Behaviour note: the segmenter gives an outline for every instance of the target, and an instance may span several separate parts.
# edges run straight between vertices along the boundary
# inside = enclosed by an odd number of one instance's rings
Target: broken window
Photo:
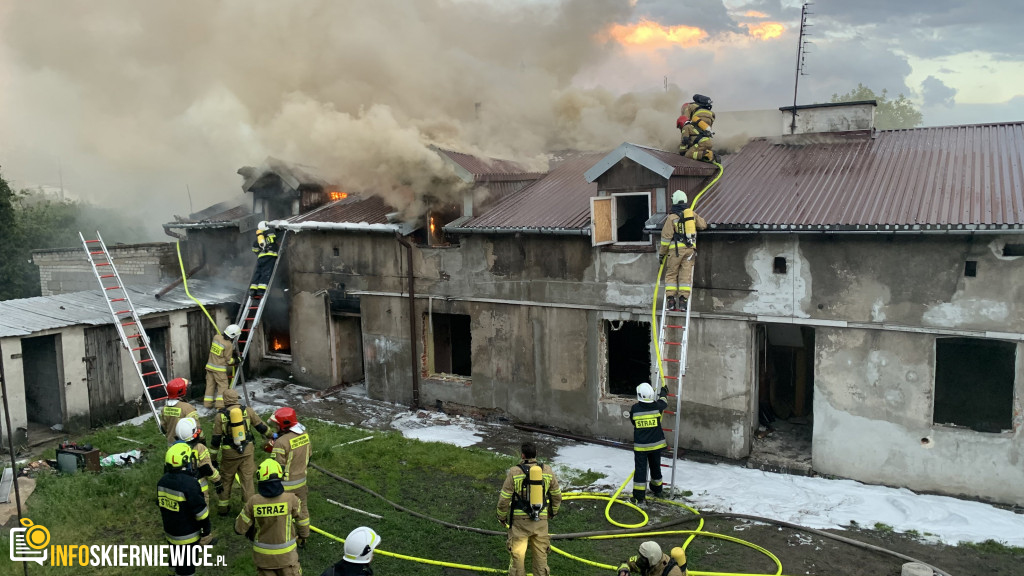
[[[591,208],[592,246],[615,243],[624,244],[648,244],[644,239],[644,225],[651,215],[651,196],[649,192],[615,194],[608,196],[591,198]]]
[[[1017,345],[1011,342],[974,338],[938,338],[936,344],[935,385],[933,419],[934,424],[946,424],[965,427],[982,432],[999,432],[1012,429],[1013,396]]]
[[[607,342],[608,390],[609,394],[635,397],[636,387],[643,382],[651,382],[652,366],[651,353],[652,337],[649,323],[635,321],[609,320],[604,322],[604,326]],[[652,382],[656,389],[660,389],[660,383]]]
[[[471,377],[471,324],[469,315],[447,314],[432,313],[430,321],[430,341],[432,348],[432,373],[450,374],[467,377]]]

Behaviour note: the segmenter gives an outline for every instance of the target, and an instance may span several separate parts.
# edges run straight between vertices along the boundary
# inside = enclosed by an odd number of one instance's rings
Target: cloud
[[[635,14],[637,18],[646,18],[667,26],[687,26],[699,28],[706,31],[712,35],[728,32],[738,32],[739,28],[728,12],[723,2],[719,0],[637,0],[635,7]]]
[[[955,104],[955,98],[957,90],[949,87],[936,77],[932,76],[928,76],[922,83],[922,87],[923,105],[927,107],[935,107],[939,106],[947,108],[952,108]]]

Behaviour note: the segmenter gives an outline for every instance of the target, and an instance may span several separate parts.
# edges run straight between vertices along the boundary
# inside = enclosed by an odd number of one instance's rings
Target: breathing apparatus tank
[[[241,407],[237,405],[231,408],[228,413],[229,419],[229,425],[230,435],[232,442],[238,450],[243,450],[246,439],[246,428]]]
[[[673,547],[670,551],[669,556],[674,560],[681,570],[687,565],[687,560],[685,552],[683,548],[679,547]]]
[[[530,488],[529,489],[529,498],[531,510],[531,518],[535,521],[539,521],[541,512],[544,506],[543,487],[544,489],[542,468],[538,465],[533,465],[529,471]]]
[[[687,208],[683,210],[682,216],[685,240],[687,245],[691,247],[695,245],[696,235],[695,215],[693,209]]]

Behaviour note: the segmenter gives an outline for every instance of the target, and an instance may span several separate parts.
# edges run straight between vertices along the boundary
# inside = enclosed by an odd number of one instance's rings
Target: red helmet
[[[685,124],[689,121],[688,117],[684,115],[682,115],[678,117],[677,122],[677,127],[678,129],[682,129]]]
[[[270,419],[270,420],[282,430],[288,429],[297,424],[297,416],[295,410],[289,407],[283,407],[276,410]]]
[[[189,382],[187,379],[178,377],[172,380],[167,384],[168,399],[178,399],[183,397],[186,395]]]

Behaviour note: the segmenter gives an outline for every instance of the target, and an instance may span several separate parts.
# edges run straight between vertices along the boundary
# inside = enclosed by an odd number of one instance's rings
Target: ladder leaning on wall
[[[95,240],[88,240],[79,232],[81,242],[112,317],[122,345],[132,359],[133,366],[142,383],[144,395],[153,413],[158,427],[163,432],[156,403],[166,400],[168,396],[165,377],[150,348],[150,341],[106,246],[97,230]]]

